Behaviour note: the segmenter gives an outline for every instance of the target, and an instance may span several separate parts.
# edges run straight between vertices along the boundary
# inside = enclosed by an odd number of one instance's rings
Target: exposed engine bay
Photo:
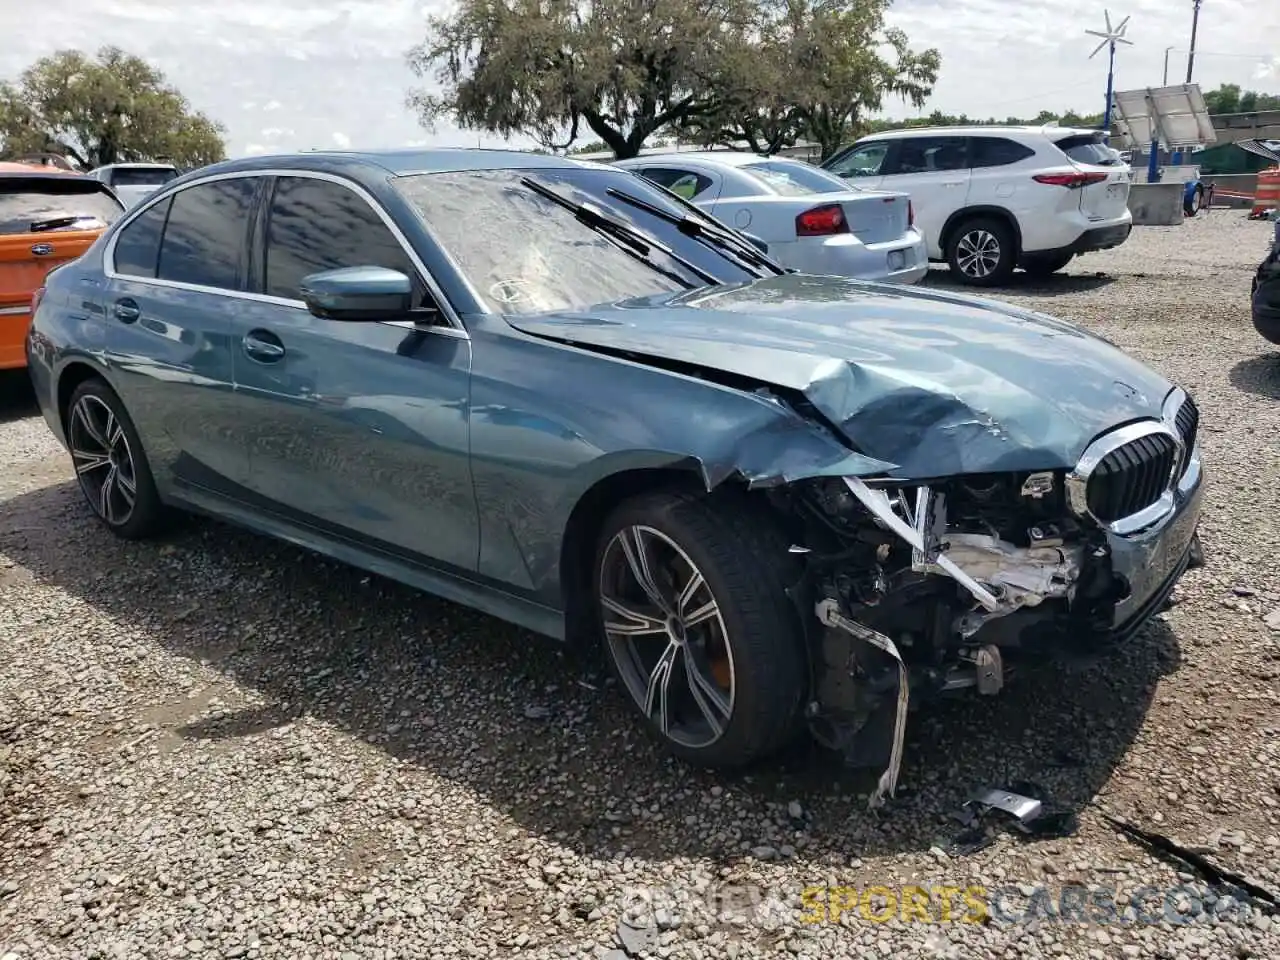
[[[807,709],[810,728],[820,743],[843,752],[856,765],[884,763],[883,747],[891,746],[890,764],[872,805],[895,787],[908,699],[964,688],[997,694],[1017,657],[1051,652],[1106,630],[1115,602],[1126,595],[1126,584],[1111,575],[1106,537],[1097,523],[1072,515],[1062,474],[1041,472],[962,477],[929,485],[866,481],[856,478],[821,478],[777,488],[768,494],[795,520],[793,553],[806,563],[805,583],[793,594],[813,629],[813,697]]]

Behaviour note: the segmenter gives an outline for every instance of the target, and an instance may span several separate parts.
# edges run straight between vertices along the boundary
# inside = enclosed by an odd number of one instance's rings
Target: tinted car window
[[[302,279],[313,273],[352,266],[380,266],[396,270],[416,279],[417,272],[401,245],[383,221],[364,199],[347,187],[331,181],[300,177],[282,177],[277,180],[268,218],[265,255],[265,292],[273,296],[296,300],[301,299],[300,286]]]
[[[884,172],[884,166],[891,144],[887,141],[880,141],[856,147],[828,161],[823,168],[835,175],[846,178],[865,176],[878,176]]]
[[[117,186],[160,186],[177,177],[177,171],[169,168],[117,168],[111,172],[112,183]]]
[[[230,290],[242,289],[241,268],[248,237],[248,223],[257,187],[257,178],[242,177],[205,183],[181,190],[173,196],[160,252],[157,275],[160,279]]]
[[[924,173],[967,169],[968,165],[965,137],[911,137],[901,140],[895,169],[886,172],[900,174]]]
[[[976,168],[999,166],[1015,163],[1033,156],[1035,151],[1008,138],[994,137],[973,137],[970,146],[972,155],[971,166]]]
[[[687,200],[695,198],[713,184],[712,180],[704,175],[692,171],[670,168],[650,167],[640,171],[643,176]]]
[[[705,284],[686,268],[653,249],[654,265],[648,265],[610,243],[601,233],[576,219],[575,215],[520,182],[526,176],[575,203],[591,202],[612,217],[650,235],[723,282],[752,280],[757,276],[657,217],[609,196],[610,187],[679,217],[708,219],[664,190],[618,169],[574,167],[453,172],[400,177],[394,182],[491,308],[502,313],[530,313],[554,310],[575,310],[618,300],[666,293]]]
[[[1101,133],[1095,134],[1086,134],[1069,136],[1055,141],[1057,147],[1072,160],[1081,163],[1107,166],[1118,165],[1121,161],[1106,144],[1105,134]]]
[[[0,177],[0,235],[47,231],[51,229],[66,230],[102,229],[117,219],[125,210],[100,182],[89,178],[65,176],[17,176],[9,178]]]
[[[845,191],[849,188],[835,175],[799,161],[775,161],[750,162],[742,167],[743,172],[766,184],[770,192],[787,196],[796,196]]]
[[[121,230],[116,240],[114,252],[114,270],[123,275],[152,278],[156,277],[161,240],[172,199],[166,199],[148,208]]]

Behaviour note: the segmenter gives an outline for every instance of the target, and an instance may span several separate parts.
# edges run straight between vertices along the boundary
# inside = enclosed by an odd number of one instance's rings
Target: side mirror
[[[323,319],[352,322],[372,322],[386,320],[404,319],[412,310],[412,280],[402,272],[377,266],[359,266],[320,272],[303,277],[299,290],[309,311],[315,316]]]
[[[753,234],[743,231],[739,231],[746,239],[762,253],[767,254],[769,251],[767,243],[757,236]]]

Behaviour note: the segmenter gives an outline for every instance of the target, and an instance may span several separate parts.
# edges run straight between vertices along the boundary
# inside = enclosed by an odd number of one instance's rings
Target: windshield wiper
[[[680,275],[659,265],[650,255],[650,250],[657,250],[707,284],[719,285],[721,281],[650,236],[606,215],[591,205],[577,203],[563,196],[554,190],[528,177],[522,177],[519,182],[527,188],[573,213],[578,221],[600,233],[615,246],[686,288],[697,286]]]
[[[615,188],[608,188],[608,195],[644,211],[677,227],[683,234],[705,242],[740,266],[755,268],[754,272],[759,273],[759,268],[763,267],[776,272],[782,269],[752,245],[732,232],[709,221],[705,223],[687,216],[678,216],[662,209],[642,199]]]

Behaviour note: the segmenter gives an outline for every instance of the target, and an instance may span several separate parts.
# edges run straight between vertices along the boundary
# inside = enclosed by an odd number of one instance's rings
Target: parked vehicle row
[[[766,241],[781,263],[812,272],[913,283],[925,276],[929,261],[948,263],[955,278],[972,286],[1005,284],[1016,267],[1041,277],[1061,269],[1077,255],[1122,244],[1133,227],[1128,202],[1132,171],[1099,130],[1054,127],[975,126],[901,129],[867,136],[833,155],[818,169],[797,160],[730,151],[656,153],[615,163],[672,190],[731,226],[752,231]]]
[[[207,513],[460,602],[558,639],[600,647],[639,719],[674,752],[696,763],[737,766],[777,752],[801,729],[862,763],[889,756],[877,799],[894,790],[908,700],[963,687],[994,695],[1017,656],[1127,639],[1159,609],[1191,560],[1203,489],[1196,403],[1186,391],[1101,339],[1045,315],[947,293],[794,272],[671,191],[610,165],[504,151],[439,150],[266,156],[217,164],[173,181],[117,219],[85,254],[48,274],[26,342],[30,373],[45,421],[67,449],[87,505],[110,531],[131,539],[160,530],[170,508]]]
[[[1040,276],[1060,270],[1076,255],[1123,244],[1133,227],[1128,204],[1132,170],[1107,145],[1106,131],[1055,127],[972,126],[964,127],[900,129],[867,136],[829,158],[822,168],[866,187],[909,192],[932,260],[947,262],[956,278],[973,285],[988,286],[1006,283],[1016,267]]]
[[[691,152],[646,156],[615,162],[616,166],[633,171],[679,195],[727,225],[753,234],[765,242],[771,256],[784,265],[803,272],[914,284],[928,272],[925,241],[916,227],[912,202],[905,192],[871,191],[853,187],[824,170],[798,160],[727,151],[697,153]]]

